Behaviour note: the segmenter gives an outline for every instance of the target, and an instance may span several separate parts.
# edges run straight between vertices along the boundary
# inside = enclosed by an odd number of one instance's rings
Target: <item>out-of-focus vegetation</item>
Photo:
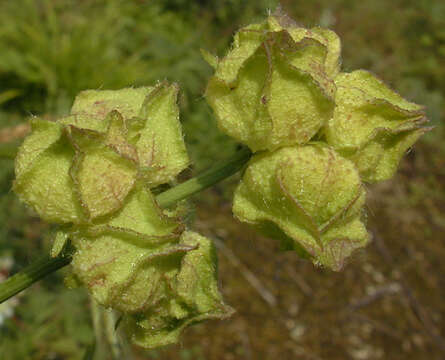
[[[435,127],[407,157],[395,179],[370,189],[369,220],[375,241],[341,273],[336,274],[316,269],[292,255],[276,253],[277,246],[231,219],[229,197],[219,191],[207,191],[200,201],[197,226],[209,235],[224,240],[220,271],[227,301],[238,310],[238,315],[223,323],[205,323],[187,331],[183,346],[159,351],[137,353],[139,358],[166,359],[358,359],[441,359],[445,345],[444,263],[445,195],[445,2],[441,0],[319,0],[315,1],[281,0],[282,5],[298,23],[308,26],[320,25],[333,28],[342,38],[344,70],[364,68],[372,71],[396,88],[404,97],[426,106],[429,119]],[[0,0],[0,142],[18,142],[17,127],[34,115],[52,117],[67,114],[76,93],[87,88],[116,88],[149,84],[164,79],[178,82],[182,88],[181,105],[185,135],[196,171],[233,152],[236,144],[218,132],[210,110],[202,97],[211,69],[201,58],[200,47],[223,56],[236,28],[262,18],[278,2],[263,0]],[[92,338],[87,297],[83,292],[64,288],[62,274],[55,274],[21,295],[12,317],[2,317],[0,308],[0,359],[81,359]],[[38,220],[18,202],[10,190],[13,176],[11,159],[0,159],[0,257],[14,258],[13,272],[48,250],[52,229]],[[264,287],[255,290],[243,276],[249,268]],[[275,301],[264,295],[268,288]]]
[[[241,22],[249,22],[260,17],[273,2],[264,0],[251,3],[237,0],[225,1],[162,1],[85,0],[81,1],[65,0],[32,0],[6,1],[2,0],[0,6],[0,100],[8,96],[14,97],[4,104],[7,110],[16,110],[24,114],[66,114],[76,94],[83,89],[94,88],[107,88],[112,89],[153,83],[158,80],[166,79],[180,83],[182,91],[183,117],[192,154],[198,167],[208,165],[217,157],[222,157],[232,152],[233,144],[217,132],[215,125],[209,118],[209,109],[201,97],[211,70],[201,57],[200,47],[219,52],[229,44],[231,34]]]

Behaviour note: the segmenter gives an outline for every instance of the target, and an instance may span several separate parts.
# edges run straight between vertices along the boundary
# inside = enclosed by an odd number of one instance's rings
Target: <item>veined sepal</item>
[[[338,271],[342,268],[344,261],[355,249],[365,246],[369,239],[364,223],[363,207],[365,199],[365,190],[361,182],[359,174],[352,162],[342,157],[331,148],[321,143],[313,143],[303,146],[284,147],[274,152],[265,152],[255,155],[250,161],[240,183],[235,192],[233,207],[234,215],[242,221],[247,222],[267,231],[267,235],[280,239],[287,249],[294,249],[302,256],[310,259],[315,263]]]

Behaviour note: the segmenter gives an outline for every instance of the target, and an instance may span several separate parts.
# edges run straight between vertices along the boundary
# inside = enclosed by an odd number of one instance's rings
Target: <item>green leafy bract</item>
[[[282,13],[275,13],[264,23],[248,26],[240,30],[235,36],[233,46],[225,58],[217,61],[207,53],[205,57],[216,66],[214,76],[210,79],[206,92],[207,100],[214,110],[221,130],[250,147],[252,151],[267,150],[274,150],[280,147],[306,143],[312,138],[332,115],[334,104],[335,89],[334,78],[339,70],[339,60],[340,44],[335,34],[329,31],[317,29],[310,30],[298,27]]]
[[[337,154],[334,150],[322,144],[313,144],[304,146],[284,147],[272,153],[258,154],[251,159],[241,182],[235,192],[233,207],[233,212],[240,220],[253,224],[266,231],[267,234],[281,239],[286,247],[295,250],[315,263],[337,270],[341,269],[345,259],[356,249],[365,246],[369,239],[363,220],[363,207],[365,199],[365,192],[358,173],[353,163]]]
[[[393,176],[400,160],[408,148],[413,145],[419,137],[430,129],[422,127],[425,121],[423,107],[405,100],[370,73],[362,70],[358,70],[351,73],[342,73],[338,75],[335,81],[337,87],[335,112],[333,116],[326,125],[324,132],[328,143],[344,156],[352,160],[357,166],[364,181],[372,183],[388,179]]]
[[[79,94],[74,103],[71,115],[53,122],[41,119],[32,119],[32,133],[24,142],[19,151],[16,161],[16,177],[14,189],[21,199],[30,206],[44,219],[50,222],[82,224],[118,211],[125,202],[126,198],[139,180],[151,187],[170,182],[187,166],[189,162],[180,126],[177,103],[178,86],[161,83],[154,87],[132,88],[114,91],[87,90]]]
[[[159,208],[150,188],[169,183],[188,165],[189,161],[182,134],[177,103],[178,86],[160,83],[153,87],[133,88],[114,91],[85,90],[76,98],[70,115],[54,122],[40,119],[32,119],[32,132],[21,146],[16,160],[14,189],[23,201],[34,209],[45,220],[63,225],[55,235],[51,256],[56,257],[63,252],[69,239],[75,248],[72,261],[73,279],[87,288],[98,303],[122,312],[131,338],[140,345],[149,348],[178,341],[179,333],[189,324],[209,318],[224,318],[233,312],[223,302],[216,282],[216,257],[210,240],[191,232],[184,232],[185,226],[180,218],[187,207],[183,202],[165,211]]]
[[[187,231],[182,234],[178,246],[191,249],[181,257],[175,257],[175,271],[168,272],[157,284],[160,293],[151,296],[147,302],[147,306],[144,312],[125,316],[123,321],[128,333],[133,334],[132,339],[135,343],[146,348],[153,348],[170,344],[177,342],[180,334],[188,325],[208,319],[224,319],[232,314],[233,310],[223,302],[217,286],[216,254],[212,242],[196,233]]]

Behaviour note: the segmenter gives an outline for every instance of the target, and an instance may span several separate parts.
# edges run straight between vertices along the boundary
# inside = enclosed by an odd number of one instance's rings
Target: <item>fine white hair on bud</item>
[[[281,240],[284,248],[292,249],[317,264],[337,270],[341,268],[345,259],[356,249],[366,245],[368,237],[363,221],[364,189],[362,182],[373,183],[392,178],[403,155],[428,128],[422,126],[426,121],[423,108],[404,99],[367,71],[361,70],[345,73],[341,71],[341,43],[339,37],[331,30],[319,27],[308,29],[300,26],[279,8],[263,22],[247,26],[236,33],[232,47],[223,59],[205,55],[215,70],[206,90],[206,97],[216,116],[220,129],[257,153],[249,163],[234,196],[233,213],[241,220],[252,224],[270,236]]]
[[[165,211],[158,206],[151,189],[159,185],[169,183],[190,163],[182,135],[177,103],[178,87],[162,82],[153,87],[133,88],[118,90],[90,90],[82,92],[76,98],[70,115],[54,122],[38,119],[32,121],[32,132],[21,146],[15,164],[16,175],[14,191],[44,219],[50,222],[66,225],[56,234],[51,256],[59,256],[69,239],[74,247],[71,280],[85,286],[99,304],[122,312],[128,335],[136,343],[147,348],[176,343],[183,329],[194,322],[230,316],[233,310],[224,303],[217,287],[216,257],[210,240],[186,230],[182,220],[184,205],[180,204]]]

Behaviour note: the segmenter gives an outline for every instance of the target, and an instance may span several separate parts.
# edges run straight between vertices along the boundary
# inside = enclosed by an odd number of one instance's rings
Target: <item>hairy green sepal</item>
[[[182,218],[187,205],[181,203],[166,210],[159,208],[151,189],[160,185],[170,183],[189,163],[179,120],[177,101],[178,86],[161,83],[153,87],[132,88],[115,91],[83,91],[75,100],[70,115],[56,121],[32,119],[32,134],[26,138],[16,158],[14,189],[21,199],[31,207],[45,220],[61,225],[55,236],[51,256],[56,257],[63,251],[69,238],[75,249],[72,261],[72,279],[88,288],[95,300],[101,305],[118,310],[123,314],[129,336],[139,345],[150,348],[175,342],[183,329],[189,324],[209,318],[224,318],[233,312],[223,303],[216,281],[216,257],[210,240],[186,230]]]
[[[172,270],[167,273],[160,279],[152,278],[148,284],[156,282],[156,288],[147,299],[144,312],[124,316],[123,325],[133,335],[132,339],[136,344],[148,348],[153,348],[177,342],[180,334],[188,325],[208,319],[222,319],[231,315],[234,311],[223,302],[217,286],[216,269],[216,254],[212,242],[196,233],[187,231],[183,233],[177,246],[188,249],[186,252],[171,256]]]
[[[304,146],[285,147],[272,153],[261,153],[252,158],[235,193],[233,207],[234,214],[241,220],[255,225],[271,236],[282,239],[284,247],[296,250],[301,255],[310,259],[315,263],[337,270],[341,269],[345,260],[355,249],[365,246],[369,238],[363,220],[363,207],[365,199],[365,191],[361,183],[358,172],[352,162],[342,157],[332,149],[322,144],[313,144]]]
[[[228,135],[249,146],[253,151],[266,150],[274,150],[282,146],[307,143],[331,117],[334,107],[335,85],[333,80],[339,69],[340,43],[334,32],[317,28],[309,30],[297,26],[282,13],[276,13],[262,23],[245,27],[236,34],[232,48],[223,59],[217,60],[205,52],[205,58],[215,66],[215,75],[210,79],[206,92],[207,100],[214,110],[220,129]]]
[[[281,240],[283,249],[294,250],[301,256],[336,270],[341,268],[345,259],[356,249],[366,245],[368,237],[363,221],[365,194],[362,182],[374,183],[392,177],[401,158],[417,139],[429,129],[422,126],[426,120],[421,106],[406,101],[368,72],[361,70],[348,73],[341,73],[341,43],[337,35],[331,30],[318,27],[307,29],[299,26],[278,8],[266,21],[245,27],[236,33],[231,50],[222,59],[202,50],[204,58],[215,70],[206,90],[206,98],[214,111],[222,131],[249,147],[256,154],[247,166],[243,179],[235,192],[233,212],[240,220],[250,223],[267,235]]]
[[[20,149],[16,161],[16,177],[14,189],[21,199],[29,205],[45,220],[56,223],[71,223],[82,224],[118,211],[137,182],[143,180],[145,184],[151,187],[172,181],[178,173],[188,166],[189,161],[180,127],[176,102],[177,96],[177,86],[161,83],[154,87],[108,91],[84,91],[75,100],[71,115],[54,122],[40,119],[33,119],[31,123],[33,132],[26,139]]]
[[[333,117],[326,125],[324,132],[328,143],[344,156],[352,160],[357,166],[364,181],[372,183],[388,179],[392,177],[397,169],[400,160],[406,152],[428,128],[421,127],[426,121],[423,107],[405,100],[370,73],[362,70],[349,73],[341,73],[336,79],[337,92],[335,101],[336,105]]]

